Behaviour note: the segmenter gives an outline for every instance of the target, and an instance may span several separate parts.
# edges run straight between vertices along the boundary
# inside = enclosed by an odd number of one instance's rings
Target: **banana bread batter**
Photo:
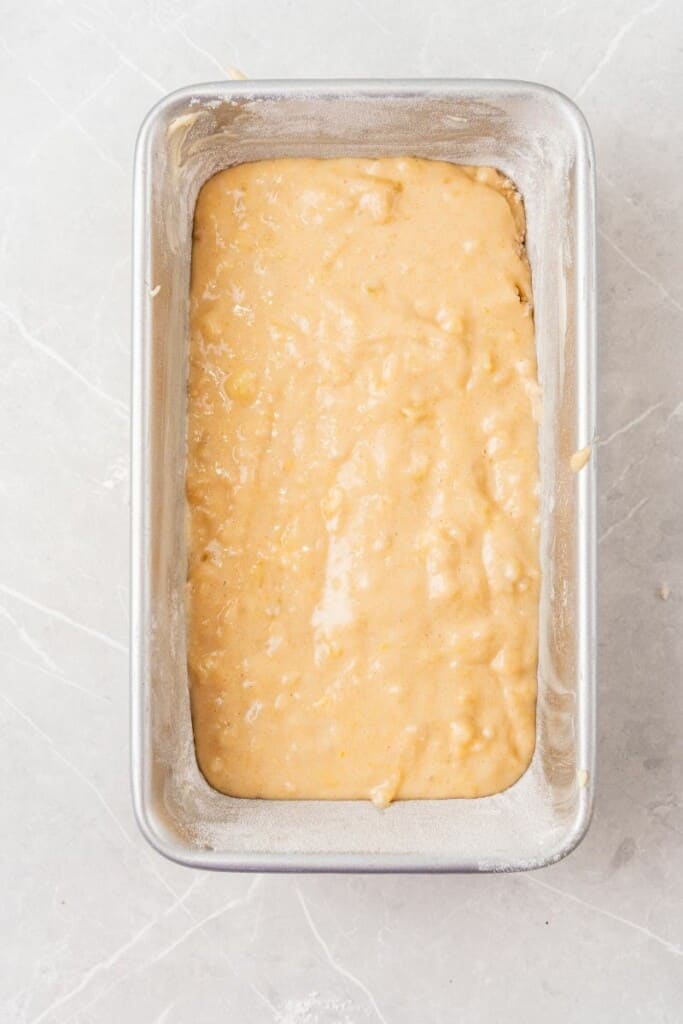
[[[397,798],[477,797],[498,792],[515,782],[529,764],[535,742],[538,594],[538,532],[537,383],[529,266],[524,251],[524,207],[513,187],[498,171],[411,158],[281,159],[236,166],[208,180],[196,205],[192,264],[187,495],[189,508],[188,651],[195,742],[199,764],[210,785],[233,796],[280,798],[369,798],[381,807]]]

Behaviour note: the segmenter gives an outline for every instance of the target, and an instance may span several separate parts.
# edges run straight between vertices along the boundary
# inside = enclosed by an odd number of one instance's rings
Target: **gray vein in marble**
[[[93,965],[86,973],[85,984],[80,983],[61,998],[47,1010],[42,1012],[41,1016],[30,1024],[38,1024],[49,1013],[77,997],[85,989],[92,979],[117,966],[126,954],[135,948],[146,935],[150,933],[177,910],[183,911],[187,916],[192,917],[186,904],[192,893],[205,882],[207,878],[195,877],[182,894],[175,896],[173,902],[154,918],[139,929],[128,939],[103,960]],[[135,961],[130,968],[101,987],[89,1001],[79,1008],[66,1020],[68,1024],[79,1016],[86,1014],[109,993],[141,968]]]
[[[167,908],[149,925],[140,930],[116,951],[107,958],[106,967],[114,966],[134,945],[158,924],[178,908],[193,922],[178,936],[152,957],[145,960],[140,964],[135,964],[128,970],[105,986],[84,1006],[76,1012],[83,1015],[91,1010],[108,993],[123,983],[134,972],[145,972],[168,957],[172,952],[197,933],[203,933],[206,926],[229,912],[248,905],[264,881],[264,876],[254,875],[244,893],[225,904],[218,910],[197,918],[187,905],[187,901],[193,890],[208,883],[209,876],[196,876],[194,881],[180,898],[176,898],[171,906]],[[243,983],[274,1016],[275,1021],[281,1019],[277,1009],[268,998],[251,980],[240,977],[226,954],[221,950],[219,954],[234,976]]]
[[[92,780],[85,775],[83,771],[65,756],[58,748],[53,738],[47,733],[24,711],[20,708],[4,693],[0,693],[0,699],[35,732],[47,743],[52,753],[74,773],[94,794],[108,816],[113,822],[128,844],[132,843],[131,837],[114,811],[102,793]]]
[[[222,73],[222,78],[226,77],[227,69],[216,56],[212,54],[199,45],[194,38],[184,35],[184,31],[180,29],[180,35],[190,46],[190,48],[202,55],[215,67],[220,68]],[[191,17],[198,18],[204,5],[199,5],[183,11],[167,28],[174,31],[180,28],[181,25]],[[228,49],[234,55],[234,59],[238,65],[242,68],[242,62],[238,48],[235,43],[235,39],[231,36]]]
[[[598,536],[598,544],[602,544],[616,531],[637,515],[640,510],[647,505],[650,499],[647,495],[638,501],[627,513],[611,524]]]
[[[10,652],[4,650],[0,650],[0,657],[9,659],[15,663],[29,669],[37,671],[46,675],[62,684],[79,692],[95,700],[110,704],[112,699],[108,696],[89,689],[67,677],[55,666],[56,671],[22,658]]]
[[[646,420],[656,411],[662,408],[662,402],[657,402],[629,421],[625,424],[611,432],[607,437],[596,441],[596,447],[606,448],[616,438],[626,434]]]
[[[676,309],[680,312],[683,312],[683,306],[665,287],[659,280],[633,260],[603,229],[599,228],[598,233],[619,256],[626,263],[638,274],[659,290],[662,296]]]
[[[625,462],[616,478],[611,481],[605,496],[610,496],[617,492],[627,476],[633,469],[642,465],[652,458],[652,446],[662,439],[672,421],[679,417],[683,412],[683,399],[669,411],[664,420],[655,431],[648,448],[633,459],[629,459]]]
[[[295,891],[307,922],[314,937],[330,966],[341,976],[352,982],[366,997],[370,1003],[381,1024],[389,1024],[380,1009],[372,992],[364,982],[336,960],[332,953],[328,944],[323,937],[315,923],[299,885],[295,885]]]
[[[86,130],[78,118],[78,114],[83,110],[104,91],[108,88],[121,72],[121,66],[117,66],[108,74],[69,111],[57,105],[62,112],[61,116],[37,142],[29,154],[26,161],[27,166],[33,164],[53,136],[65,125],[73,124],[90,143],[94,143],[96,152],[104,159],[118,169],[126,173],[128,172],[122,165],[108,154],[102,151],[91,133]],[[46,92],[34,78],[34,84],[44,93]]]
[[[66,110],[43,84],[32,74],[24,69],[23,74],[27,82],[37,89],[48,102],[57,109],[61,116],[59,121],[51,126],[46,136],[42,138],[27,157],[25,164],[29,165],[34,162],[40,150],[51,135],[57,131],[61,124],[70,123],[81,133],[101,159],[122,173],[127,173],[126,169],[100,146],[97,140],[78,119],[77,112],[99,93],[106,83],[102,83],[95,89],[71,111]],[[0,38],[0,44],[17,66],[22,68],[22,63],[17,56],[10,48],[5,39]]]
[[[624,201],[633,209],[642,215],[642,209],[633,197],[626,192],[600,167],[596,167],[596,176],[598,180],[604,182]]]
[[[251,880],[245,893],[239,897],[230,901],[199,919],[193,919],[193,923],[175,939],[169,944],[164,947],[142,965],[142,969],[149,967],[163,959],[196,932],[202,929],[211,922],[218,919],[231,910],[249,903],[263,882],[263,875],[254,875]]]
[[[115,591],[118,602],[127,625],[129,625],[130,613],[130,595],[127,587],[117,584],[115,588]]]
[[[61,611],[50,607],[0,582],[0,592],[33,609],[101,641],[113,649],[128,653],[128,647],[107,634],[72,618]]]
[[[389,26],[385,24],[379,18],[372,10],[370,6],[365,4],[362,0],[352,0],[355,7],[360,13],[386,36],[391,36],[392,32]]]
[[[545,48],[541,53],[534,67],[533,76],[533,81],[537,80],[547,60],[551,57],[553,50],[549,48]]]
[[[195,877],[183,893],[159,916],[143,925],[129,940],[119,947],[104,960],[96,963],[84,972],[78,984],[72,989],[54,1001],[32,1020],[31,1024],[39,1024],[61,1007],[73,999],[88,986],[91,980],[112,967],[149,932],[173,912],[182,906],[202,879]]]
[[[676,405],[666,417],[666,423],[668,424],[672,419],[680,417],[683,415],[683,399],[676,404]]]
[[[577,896],[549,884],[532,875],[528,874],[524,876],[525,881],[544,889],[594,912],[610,919],[645,936],[646,938],[659,944],[669,952],[677,956],[683,956],[682,947],[665,939],[661,936],[656,934],[646,927],[582,899]]]
[[[637,24],[644,18],[656,12],[662,5],[665,0],[655,0],[655,2],[643,8],[638,8],[621,26],[609,42],[601,59],[579,87],[575,94],[575,99],[578,101],[590,87],[595,80],[612,60],[625,36],[634,29]]]
[[[181,26],[181,18],[173,25],[174,29],[188,45],[192,49],[207,60],[207,61],[220,72],[220,79],[226,78],[226,67],[212,54],[193,40]]]
[[[43,669],[56,676],[59,672],[59,667],[42,648],[34,638],[28,633],[23,624],[16,619],[4,606],[0,605],[0,616],[10,623],[16,631],[22,643],[38,656],[42,664]]]
[[[649,452],[645,452],[632,459],[626,460],[618,476],[610,484],[609,489],[604,498],[611,497],[618,492],[621,486],[632,471],[643,464],[649,456]]]
[[[113,966],[151,930],[178,908],[193,922],[191,928],[185,930],[179,939],[169,946],[163,955],[157,955],[141,964],[135,963],[121,975],[114,978],[97,992],[94,997],[75,1013],[79,1015],[87,1013],[111,991],[119,986],[135,972],[146,970],[163,959],[175,948],[206,924],[214,915],[209,915],[206,920],[198,921],[186,903],[192,891],[206,884],[210,877],[206,876],[197,876],[189,888],[150,923],[149,929],[145,927],[139,931],[107,958],[107,966]],[[245,901],[241,897],[223,908],[223,912],[233,909]],[[258,876],[254,876],[253,883],[258,882]]]
[[[169,1014],[177,1004],[177,1000],[173,998],[161,1011],[158,1016],[156,1016],[152,1024],[165,1024],[169,1019]]]
[[[169,91],[167,87],[148,73],[136,62],[127,55],[106,36],[100,36],[103,38],[123,64],[135,72],[156,91],[161,95],[166,95]]]
[[[90,380],[61,354],[31,333],[20,316],[0,299],[0,311],[14,326],[26,343],[53,361],[82,384],[89,391],[105,402],[119,417],[127,421],[131,413],[126,404],[108,393]]]
[[[246,985],[251,992],[273,1015],[274,1021],[278,1024],[283,1021],[282,1015],[277,1008],[265,994],[261,989],[257,987],[251,979],[245,979],[233,965],[225,953],[221,953],[221,957],[227,964],[236,979],[243,982],[246,981]]]
[[[565,3],[557,4],[548,14],[549,19],[552,21],[556,21],[570,11],[575,9],[577,5],[575,0],[569,0]]]

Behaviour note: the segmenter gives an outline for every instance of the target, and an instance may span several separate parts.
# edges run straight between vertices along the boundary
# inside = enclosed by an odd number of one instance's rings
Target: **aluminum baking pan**
[[[591,442],[595,429],[595,257],[594,164],[590,134],[579,110],[562,95],[539,85],[510,81],[438,80],[434,81],[228,82],[184,89],[165,98],[147,116],[138,139],[135,167],[134,242],[132,483],[132,781],[136,815],[146,837],[161,853],[190,866],[233,870],[498,871],[539,867],[561,858],[580,841],[589,823],[594,789],[595,651],[595,458],[577,475],[570,470],[571,453]],[[400,154],[497,167],[514,181],[525,199],[535,305],[536,336],[543,404],[539,438],[541,461],[541,596],[536,750],[529,770],[507,791],[487,798],[397,802],[383,812],[361,801],[280,801],[233,799],[210,788],[196,765],[191,724],[185,642],[185,420],[189,274],[193,209],[199,188],[216,171],[236,163],[272,157]]]

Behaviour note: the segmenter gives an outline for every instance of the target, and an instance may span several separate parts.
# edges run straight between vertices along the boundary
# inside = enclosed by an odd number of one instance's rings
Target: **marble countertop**
[[[0,337],[2,380],[0,415],[0,651],[1,807],[0,1020],[5,1024],[219,1024],[331,1024],[525,1021],[679,1022],[683,1011],[682,616],[683,602],[683,214],[681,106],[683,14],[676,0],[449,2],[217,0],[123,0],[10,0],[4,11],[0,45],[5,147],[0,165]],[[512,876],[244,876],[193,872],[166,862],[144,844],[132,817],[128,777],[128,699],[129,311],[131,171],[134,137],[144,112],[163,94],[181,85],[219,78],[233,65],[256,77],[496,76],[544,81],[578,100],[593,127],[599,169],[600,345],[600,630],[599,788],[594,823],[583,845],[563,863],[537,873]]]

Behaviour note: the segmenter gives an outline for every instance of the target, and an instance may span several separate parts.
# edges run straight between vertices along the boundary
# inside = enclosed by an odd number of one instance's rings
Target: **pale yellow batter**
[[[536,368],[523,207],[511,184],[496,171],[407,158],[266,161],[227,169],[206,183],[197,202],[192,267],[187,493],[189,505],[189,663],[196,748],[200,767],[212,786],[232,795],[277,798],[369,798],[381,806],[396,798],[474,797],[499,792],[523,774],[534,749],[539,569]]]

